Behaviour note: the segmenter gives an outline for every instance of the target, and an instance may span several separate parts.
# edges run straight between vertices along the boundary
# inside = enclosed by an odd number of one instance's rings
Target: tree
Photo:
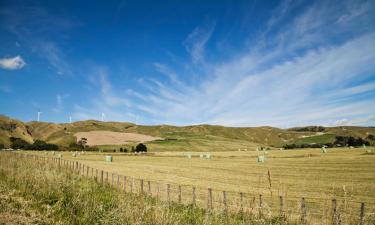
[[[11,143],[10,147],[14,149],[26,149],[28,147],[29,143],[24,140],[23,139],[14,137],[11,137],[9,138]]]
[[[83,146],[83,148],[85,148],[87,143],[87,138],[83,138],[85,137],[81,138],[78,142],[79,145]]]
[[[141,143],[137,145],[135,149],[136,152],[147,152],[147,148],[146,145],[145,145],[142,143]]]

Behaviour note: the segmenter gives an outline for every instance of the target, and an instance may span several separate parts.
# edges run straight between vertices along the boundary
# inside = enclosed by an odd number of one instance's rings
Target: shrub
[[[0,142],[0,149],[4,149],[5,148],[4,144],[1,144]]]
[[[10,146],[11,148],[16,149],[26,149],[29,144],[29,143],[24,140],[20,138],[12,137],[9,138],[9,139],[11,143]]]
[[[137,145],[135,149],[135,152],[147,152],[147,148],[146,145],[145,145],[142,143],[141,143]]]

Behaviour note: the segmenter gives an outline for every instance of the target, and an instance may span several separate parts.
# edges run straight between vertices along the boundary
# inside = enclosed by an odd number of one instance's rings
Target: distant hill
[[[281,147],[285,144],[294,143],[325,143],[334,141],[336,135],[366,138],[370,135],[375,135],[375,128],[350,126],[334,127],[313,126],[284,129],[269,127],[228,127],[212,125],[176,126],[163,125],[151,126],[136,125],[136,124],[124,122],[103,122],[94,120],[80,121],[72,123],[66,123],[28,122],[24,122],[4,116],[0,116],[0,143],[9,146],[9,137],[19,137],[31,143],[37,139],[67,147],[69,144],[77,141],[74,135],[79,132],[96,131],[109,131],[142,134],[164,138],[164,140],[157,140],[149,142],[148,146],[155,150],[186,151],[199,151],[234,150],[249,148],[254,148],[260,146]]]

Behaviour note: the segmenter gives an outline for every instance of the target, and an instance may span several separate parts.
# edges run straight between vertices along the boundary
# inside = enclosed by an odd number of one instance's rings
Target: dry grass
[[[280,219],[276,217],[267,217],[259,218],[255,215],[247,213],[233,213],[210,212],[194,206],[185,206],[173,203],[166,203],[144,194],[142,195],[127,193],[112,188],[108,185],[100,185],[92,179],[88,179],[71,171],[66,167],[58,167],[56,163],[48,162],[43,159],[34,160],[30,158],[20,157],[15,154],[0,152],[0,187],[4,187],[4,193],[9,194],[13,189],[17,192],[11,197],[21,198],[30,203],[23,206],[27,213],[34,211],[44,220],[25,220],[25,223],[48,224],[157,224],[163,225],[168,224],[172,225],[183,224],[210,224],[214,225],[229,224],[280,224]],[[9,217],[15,217],[17,212],[12,201],[1,201],[1,209],[9,209]],[[0,216],[0,224],[4,223],[8,224],[9,220],[3,220]],[[294,224],[288,222],[284,224]]]
[[[206,206],[207,187],[213,188],[216,207],[222,207],[222,190],[228,191],[228,200],[233,206],[238,206],[238,192],[244,192],[246,196],[246,204],[249,208],[255,196],[255,204],[259,204],[258,195],[262,194],[267,207],[277,208],[278,196],[285,196],[287,206],[291,215],[299,212],[299,202],[301,197],[305,197],[308,210],[309,217],[319,218],[319,222],[328,218],[331,209],[331,198],[337,198],[342,211],[346,210],[351,215],[357,218],[360,202],[366,202],[367,211],[374,213],[375,203],[375,155],[366,155],[364,149],[331,149],[325,154],[321,153],[319,149],[303,149],[305,150],[269,151],[266,155],[267,159],[265,163],[256,163],[256,157],[264,152],[249,151],[245,152],[211,152],[212,160],[198,158],[201,153],[190,153],[194,156],[190,160],[182,153],[166,152],[143,156],[137,155],[113,154],[115,160],[111,163],[105,163],[103,154],[87,153],[78,157],[72,157],[71,153],[63,153],[63,158],[77,160],[91,167],[102,169],[111,173],[153,181],[153,187],[157,181],[165,193],[165,183],[174,184],[173,193],[177,193],[177,185],[183,185],[184,197],[187,201],[191,201],[191,186],[196,186],[198,194],[201,199],[202,206]],[[270,193],[274,193],[272,201]]]
[[[118,145],[131,143],[138,142],[145,142],[157,140],[161,140],[161,138],[148,135],[139,134],[133,133],[127,133],[108,131],[91,131],[87,132],[79,132],[73,135],[79,140],[82,138],[86,138],[87,140],[87,144],[91,146],[96,145]]]

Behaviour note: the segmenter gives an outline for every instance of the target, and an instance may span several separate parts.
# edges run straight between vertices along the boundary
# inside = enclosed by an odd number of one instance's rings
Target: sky
[[[211,124],[230,126],[273,126],[282,128],[311,125],[335,126],[348,125],[375,126],[375,12],[375,1],[334,0],[308,1],[289,0],[279,1],[210,1],[179,1],[175,0],[151,1],[77,1],[0,0],[0,114],[26,121],[37,120],[37,111],[41,111],[41,121],[65,123],[74,120],[101,119],[104,113],[104,121],[124,121],[147,125],[162,124],[180,125]]]

